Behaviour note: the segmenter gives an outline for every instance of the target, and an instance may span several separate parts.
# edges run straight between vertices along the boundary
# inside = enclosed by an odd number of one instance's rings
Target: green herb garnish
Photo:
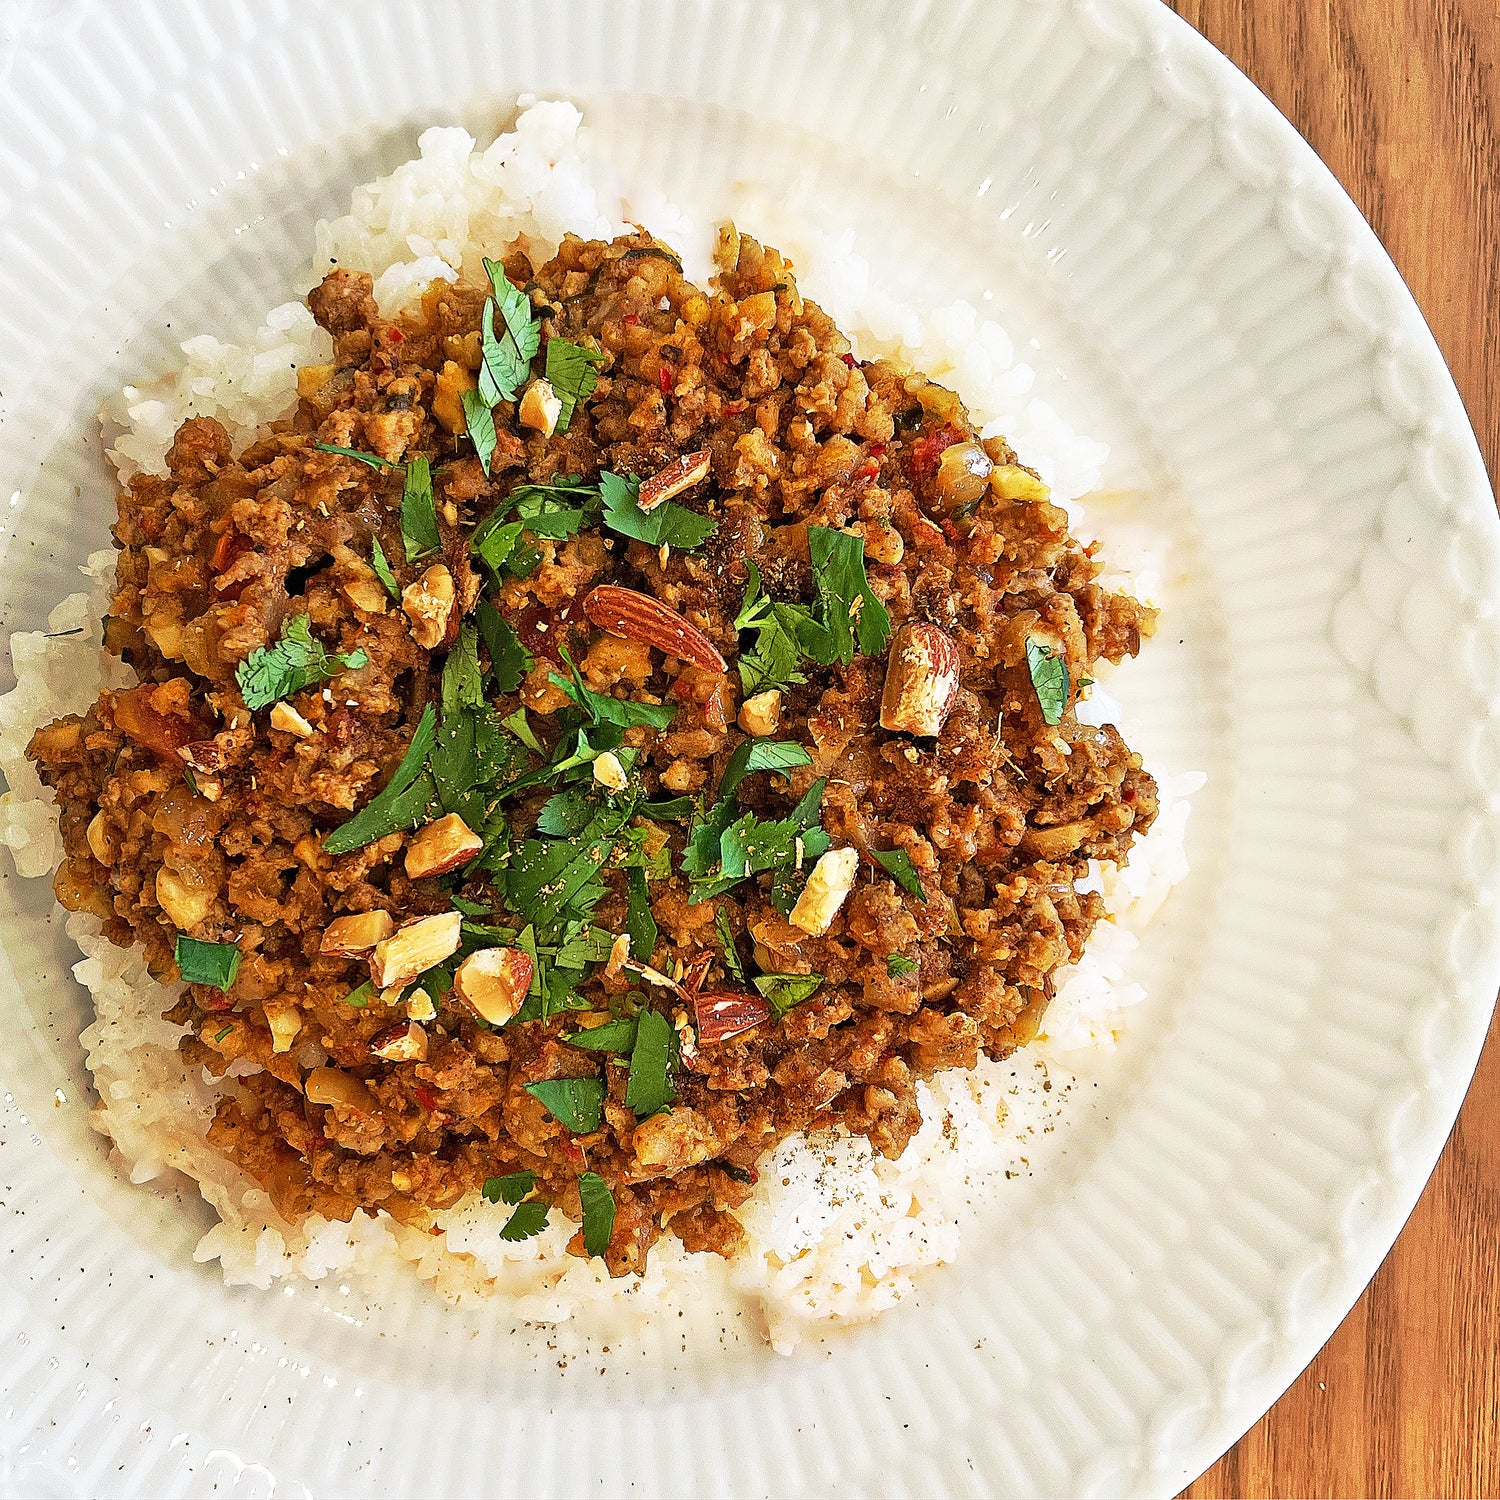
[[[541,325],[534,317],[529,296],[510,282],[501,265],[486,257],[483,264],[491,283],[493,297],[486,300],[481,321],[481,366],[478,378],[479,393],[488,409],[502,400],[513,400],[530,375],[530,364],[540,347]],[[497,336],[495,325],[495,314],[498,307],[502,326]]]
[[[537,1180],[536,1174],[528,1169],[505,1176],[487,1179],[483,1186],[482,1195],[489,1203],[503,1203],[510,1206],[518,1204],[534,1190]]]
[[[496,607],[483,598],[477,604],[475,618],[479,633],[490,659],[490,682],[495,693],[506,694],[516,691],[533,664],[533,658],[521,642],[515,630]]]
[[[870,850],[871,855],[901,888],[925,904],[928,898],[919,876],[907,851],[898,850]]]
[[[436,797],[436,788],[423,768],[435,742],[437,722],[434,706],[428,704],[425,709],[406,752],[391,779],[367,806],[328,836],[323,843],[324,850],[335,855],[351,852],[391,833],[416,826],[430,801]]]
[[[242,961],[242,954],[236,945],[206,941],[178,935],[175,945],[174,958],[184,983],[206,985],[225,992],[232,984]]]
[[[345,670],[358,670],[368,665],[368,655],[361,647],[347,654],[330,654],[312,634],[308,615],[298,614],[287,619],[280,640],[273,646],[256,648],[237,666],[236,678],[247,709],[257,710],[289,697],[307,687],[329,680]]]
[[[578,1180],[582,1212],[582,1229],[585,1247],[590,1256],[603,1256],[609,1247],[616,1213],[616,1206],[608,1185],[594,1172],[584,1172]]]
[[[388,560],[378,537],[372,536],[371,545],[372,552],[371,563],[373,570],[394,601],[401,602],[401,589]]]
[[[630,1053],[635,1046],[637,1026],[636,1020],[628,1017],[616,1017],[595,1028],[575,1032],[563,1035],[562,1041],[582,1049],[615,1053]]]
[[[436,550],[441,544],[436,513],[429,460],[419,454],[411,459],[406,468],[401,507],[400,523],[408,562]]]
[[[626,868],[627,896],[628,900],[626,926],[630,939],[631,951],[640,962],[649,963],[655,948],[658,935],[658,927],[650,907],[647,871],[638,865]]]
[[[735,938],[725,906],[720,905],[715,911],[715,930],[720,942],[726,968],[733,977],[743,984],[747,979],[745,967],[739,955]]]
[[[818,600],[819,619],[825,634],[811,654],[824,665],[836,660],[847,666],[854,659],[856,637],[859,653],[877,654],[885,649],[890,635],[889,613],[869,585],[865,569],[863,539],[845,532],[814,526],[808,528],[808,542]]]
[[[521,1203],[516,1207],[499,1233],[499,1239],[508,1242],[522,1242],[540,1233],[547,1227],[549,1206],[544,1200],[531,1199]]]
[[[806,644],[819,629],[811,609],[802,604],[772,600],[763,594],[761,573],[752,561],[747,564],[749,584],[735,624],[737,630],[756,630],[758,639],[751,651],[740,655],[738,666],[745,697],[770,689],[783,689],[806,682],[806,676],[797,668],[802,657],[809,654]]]
[[[312,445],[317,451],[346,457],[357,461],[374,469],[391,468],[400,468],[398,464],[374,454],[360,450],[317,442]]]
[[[755,987],[767,1000],[778,1018],[782,1017],[787,1011],[811,997],[822,985],[824,977],[814,974],[762,974],[754,977],[752,981]]]
[[[896,978],[904,977],[918,971],[921,966],[919,961],[902,955],[893,953],[887,958],[887,972],[889,977]]]
[[[546,377],[562,405],[555,430],[560,434],[567,431],[577,407],[593,392],[597,382],[597,366],[604,363],[608,357],[601,351],[596,351],[553,337],[547,343],[545,369]]]
[[[632,1052],[625,1102],[641,1119],[657,1113],[675,1100],[676,1094],[670,1075],[675,1063],[678,1045],[675,1030],[666,1017],[653,1010],[644,1010],[638,1018],[636,1039]]]
[[[465,390],[460,397],[465,416],[466,430],[473,444],[485,475],[490,476],[490,464],[497,441],[496,429],[491,409],[477,390]]]
[[[221,1042],[232,1033],[234,1029],[234,1025],[227,1025],[220,1029],[215,1035],[214,1040],[216,1044]]]
[[[655,546],[666,544],[682,551],[697,547],[717,529],[717,522],[672,501],[666,501],[648,512],[641,509],[639,503],[640,480],[634,476],[624,477],[607,471],[601,474],[600,491],[604,503],[603,524],[621,535]]]
[[[1054,726],[1060,723],[1067,705],[1069,690],[1069,680],[1066,662],[1061,655],[1055,655],[1034,638],[1028,637],[1026,648],[1028,669],[1045,725]]]
[[[354,1008],[364,1008],[368,1006],[375,993],[372,981],[365,980],[353,990],[344,997],[344,1002]]]
[[[552,683],[562,689],[575,704],[586,712],[595,724],[609,723],[625,728],[642,725],[661,730],[667,728],[675,715],[675,709],[666,705],[655,705],[616,699],[588,688],[566,648],[559,648],[570,675],[567,680],[555,673],[548,674]]]
[[[526,1091],[541,1102],[558,1121],[575,1134],[587,1134],[599,1129],[605,1088],[602,1081],[596,1078],[566,1078],[549,1080],[525,1085]]]

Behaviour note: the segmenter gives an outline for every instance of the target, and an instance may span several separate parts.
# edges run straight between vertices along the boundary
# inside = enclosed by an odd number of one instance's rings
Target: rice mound
[[[364,1280],[405,1267],[455,1303],[500,1296],[513,1319],[553,1324],[626,1309],[643,1321],[710,1282],[756,1312],[771,1343],[783,1352],[827,1324],[869,1318],[908,1295],[918,1272],[957,1257],[963,1222],[1017,1159],[1018,1143],[1049,1124],[1057,1108],[1047,1059],[1077,1048],[1111,1044],[1123,1011],[1146,998],[1128,972],[1140,931],[1187,869],[1183,832],[1201,775],[1158,773],[1160,815],[1123,870],[1096,866],[1090,876],[1112,915],[1097,927],[1082,961],[1062,975],[1037,1049],[918,1085],[924,1124],[898,1161],[881,1159],[864,1139],[828,1133],[784,1140],[762,1165],[757,1191],[740,1212],[748,1244],[729,1266],[663,1238],[644,1277],[612,1283],[600,1264],[565,1254],[573,1226],[557,1215],[543,1235],[516,1245],[498,1239],[504,1216],[476,1201],[437,1215],[438,1236],[360,1214],[348,1225],[313,1216],[295,1227],[279,1219],[268,1195],[205,1140],[223,1084],[184,1064],[176,1048],[182,1029],[160,1019],[178,990],[151,979],[138,952],[116,948],[88,915],[69,914],[65,929],[85,956],[73,971],[94,997],[96,1018],[81,1035],[100,1100],[94,1119],[135,1183],[175,1170],[191,1178],[222,1221],[198,1243],[196,1259],[218,1262],[226,1283],[266,1288],[285,1278]],[[580,112],[568,103],[530,102],[511,129],[482,151],[464,130],[434,127],[419,138],[419,157],[353,193],[349,215],[317,226],[315,265],[370,271],[385,314],[404,308],[433,280],[479,275],[481,255],[500,256],[519,238],[534,256],[549,255],[564,232],[609,238],[639,221],[683,251],[691,274],[705,275],[710,234],[656,194],[624,197],[592,155]],[[883,293],[848,233],[791,245],[805,289],[837,319],[863,357],[895,355],[958,389],[987,435],[1004,433],[1045,476],[1079,528],[1088,529],[1078,498],[1096,486],[1109,449],[1075,433],[1043,402],[1027,399],[1035,379],[1004,330],[963,301],[927,314]],[[331,342],[299,301],[273,309],[251,340],[236,346],[205,335],[182,344],[183,367],[150,387],[128,386],[101,410],[107,454],[123,482],[140,471],[162,473],[175,430],[189,415],[214,415],[239,446],[296,402],[296,369],[329,358]],[[17,687],[0,699],[0,836],[23,876],[52,872],[62,855],[53,799],[23,755],[33,730],[62,714],[86,710],[101,688],[127,685],[133,674],[103,650],[100,634],[114,572],[114,553],[99,552],[81,570],[92,583],[51,612],[48,632],[16,633],[11,644]],[[1160,545],[1136,540],[1130,559],[1142,598],[1161,575]],[[1097,685],[1079,717],[1120,723],[1119,706]]]

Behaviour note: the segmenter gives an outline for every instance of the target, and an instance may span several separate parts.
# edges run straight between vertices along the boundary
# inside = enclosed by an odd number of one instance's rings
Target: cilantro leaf
[[[928,899],[920,878],[908,853],[904,850],[872,850],[870,854],[901,888],[925,904]]]
[[[582,1212],[582,1230],[585,1248],[590,1256],[603,1256],[608,1251],[616,1214],[616,1206],[610,1189],[603,1179],[593,1172],[584,1172],[578,1180]]]
[[[406,468],[401,506],[400,523],[408,561],[438,549],[440,542],[429,459],[418,454],[410,460]]]
[[[445,714],[437,732],[428,763],[444,812],[458,812],[476,833],[486,824],[487,845],[505,825],[503,817],[492,827],[486,789],[509,769],[516,752],[513,743],[504,733],[494,711],[486,705],[476,709],[462,708]]]
[[[398,464],[374,454],[360,450],[317,442],[312,445],[317,451],[347,457],[378,470],[384,468],[400,468]]]
[[[483,679],[478,657],[478,638],[476,626],[466,621],[460,628],[457,638],[445,661],[441,679],[441,696],[444,719],[463,710],[484,707]]]
[[[1028,637],[1026,647],[1028,669],[1045,725],[1054,726],[1060,723],[1067,706],[1069,691],[1069,677],[1066,662],[1061,655],[1056,655],[1034,638]]]
[[[887,960],[887,972],[889,977],[900,978],[919,971],[921,966],[919,961],[900,954],[892,953]]]
[[[633,476],[627,478],[607,471],[601,474],[600,489],[604,504],[603,524],[620,534],[656,547],[665,543],[682,551],[697,547],[717,529],[717,521],[668,500],[648,512],[639,507],[640,480]]]
[[[769,689],[783,689],[806,682],[806,676],[797,667],[805,652],[803,642],[819,631],[812,611],[805,605],[772,600],[763,594],[761,573],[753,562],[747,562],[749,584],[735,625],[738,630],[756,630],[757,642],[750,652],[741,654],[738,665],[745,697]]]
[[[812,757],[802,745],[794,742],[781,742],[758,739],[747,739],[738,746],[727,764],[719,785],[719,795],[723,797],[732,796],[747,775],[763,770],[784,771],[812,763]]]
[[[784,1016],[787,1011],[811,997],[822,985],[823,977],[816,974],[762,974],[754,977],[752,982],[757,990],[766,998],[778,1018]]]
[[[628,1017],[616,1017],[595,1028],[564,1034],[562,1040],[569,1044],[583,1049],[616,1053],[629,1053],[635,1045],[637,1026],[636,1020]]]
[[[597,1078],[562,1078],[542,1081],[525,1085],[526,1091],[541,1102],[558,1121],[575,1134],[587,1134],[599,1129],[605,1088],[603,1081]]]
[[[675,709],[665,705],[654,705],[616,699],[589,689],[566,649],[562,648],[561,653],[571,675],[567,680],[554,673],[549,674],[550,681],[564,691],[571,700],[588,714],[595,724],[608,723],[627,728],[637,725],[644,725],[660,730],[667,728],[675,714]]]
[[[869,586],[864,563],[863,538],[829,528],[813,526],[808,528],[808,539],[823,635],[821,640],[808,639],[809,654],[824,665],[837,661],[848,666],[855,654],[856,635],[859,653],[876,654],[885,649],[890,635],[889,613]]]
[[[747,981],[746,970],[738,952],[736,940],[725,907],[721,905],[715,911],[715,930],[720,942],[726,967],[732,976],[743,984]]]
[[[491,474],[490,466],[497,440],[496,430],[492,410],[477,390],[465,390],[460,397],[465,417],[466,431],[472,442],[484,473],[487,477]]]
[[[236,945],[195,939],[179,934],[175,942],[174,957],[183,981],[190,984],[204,984],[225,992],[233,982],[241,963],[242,954]]]
[[[518,708],[511,714],[501,720],[502,726],[524,745],[538,755],[546,755],[545,750],[531,728],[524,708]]]
[[[631,944],[631,952],[642,962],[649,963],[658,938],[658,927],[650,907],[648,878],[645,868],[631,867],[626,870],[627,893],[628,901],[626,924]]]
[[[535,825],[537,832],[556,838],[569,838],[582,831],[596,812],[597,804],[586,787],[575,787],[554,794],[542,808]]]
[[[324,851],[334,854],[350,853],[391,832],[414,826],[427,800],[415,800],[413,794],[424,787],[424,767],[435,742],[437,723],[435,709],[430,703],[425,708],[405,755],[385,787],[362,810],[323,840]]]
[[[499,1232],[499,1239],[508,1242],[522,1242],[540,1233],[546,1228],[550,1206],[540,1198],[520,1202]]]
[[[606,362],[607,354],[554,337],[547,342],[545,369],[546,377],[562,405],[556,427],[556,433],[565,433],[568,429],[577,406],[593,392],[597,382],[597,366]]]
[[[645,1010],[638,1016],[636,1041],[632,1051],[625,1103],[640,1119],[656,1114],[676,1099],[676,1091],[670,1077],[676,1058],[678,1044],[675,1031],[669,1020],[657,1011]]]
[[[646,818],[679,821],[693,813],[696,804],[691,796],[682,795],[662,800],[643,803],[638,806],[638,812]]]
[[[372,982],[367,979],[343,997],[345,1003],[356,1009],[366,1008],[374,995],[374,988]]]
[[[371,543],[372,554],[371,564],[382,584],[394,600],[399,602],[401,598],[401,589],[384,551],[378,536],[372,536]]]
[[[577,913],[584,892],[610,857],[620,833],[633,811],[630,805],[603,807],[574,837],[556,839],[527,839],[513,852],[505,876],[507,906],[514,912],[523,912],[539,930],[558,922],[569,909]]]
[[[237,667],[236,678],[247,708],[254,711],[286,698],[307,687],[331,679],[344,670],[356,670],[368,665],[369,657],[362,648],[346,654],[331,654],[312,636],[308,615],[298,614],[287,619],[280,640],[273,646],[255,648]]]
[[[536,1187],[537,1174],[527,1169],[507,1176],[487,1179],[483,1186],[483,1198],[490,1203],[503,1203],[512,1207],[519,1203]]]
[[[535,319],[529,296],[510,282],[501,265],[486,256],[483,263],[491,284],[493,297],[486,300],[481,323],[481,367],[478,380],[479,391],[487,406],[492,407],[502,400],[512,400],[529,376],[531,362],[540,347],[541,323]],[[494,322],[497,306],[501,316],[504,330],[496,336]]]
[[[521,642],[514,628],[499,610],[487,600],[480,600],[476,608],[476,623],[490,660],[490,677],[492,686],[497,693],[505,694],[513,692],[518,688],[533,664],[533,658]]]

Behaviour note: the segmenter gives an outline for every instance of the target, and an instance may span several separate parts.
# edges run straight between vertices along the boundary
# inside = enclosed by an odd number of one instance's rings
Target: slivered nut
[[[276,702],[270,712],[269,721],[272,728],[303,738],[311,736],[314,732],[314,727],[308,720],[286,701]]]
[[[334,919],[324,930],[320,945],[320,953],[326,956],[349,957],[367,953],[394,932],[394,922],[389,913],[383,910],[372,910],[367,912],[346,915]]]
[[[583,601],[583,613],[595,625],[609,634],[646,644],[707,671],[721,673],[726,670],[725,660],[704,632],[659,600],[633,590],[613,585],[602,585],[593,589]]]
[[[631,940],[629,933],[618,935],[613,941],[603,974],[604,979],[611,980],[618,976],[630,956]]]
[[[682,456],[642,482],[638,499],[639,509],[647,512],[701,482],[710,472],[711,456],[707,449]]]
[[[617,756],[612,751],[604,751],[597,756],[592,764],[592,774],[594,780],[609,791],[617,793],[624,790],[628,784],[628,777]]]
[[[562,409],[562,402],[549,381],[539,377],[528,386],[519,405],[517,416],[520,425],[540,432],[548,437],[555,431]]]
[[[295,1039],[303,1027],[302,1014],[296,1005],[285,1002],[265,1002],[262,1007],[272,1038],[273,1053],[282,1054],[289,1052]]]
[[[108,827],[104,812],[100,809],[92,818],[86,830],[86,839],[91,851],[98,862],[108,868],[113,862],[116,851],[115,841]]]
[[[939,735],[953,706],[959,684],[959,658],[956,644],[945,632],[929,622],[909,621],[897,631],[890,649],[879,720],[884,729],[924,736]]]
[[[851,847],[828,851],[820,857],[788,918],[790,923],[813,936],[820,936],[826,932],[853,885],[859,858],[857,851]]]
[[[428,1056],[428,1041],[426,1031],[413,1020],[397,1023],[382,1030],[371,1039],[371,1049],[375,1055],[390,1061],[425,1061]]]
[[[443,643],[456,600],[456,592],[453,577],[445,564],[437,563],[427,568],[418,580],[406,586],[402,593],[402,609],[411,622],[413,639],[422,649],[433,650]]]
[[[213,904],[213,894],[206,884],[164,866],[158,870],[155,880],[155,893],[158,904],[180,931],[188,932],[206,918]]]
[[[449,814],[426,825],[415,834],[408,846],[405,857],[405,871],[410,878],[417,879],[450,873],[466,864],[483,849],[483,842],[468,826],[459,814]]]
[[[475,1014],[491,1025],[500,1026],[511,1020],[522,1007],[533,978],[533,959],[518,948],[496,947],[477,951],[465,959],[454,973],[453,990]]]
[[[420,987],[411,991],[406,999],[405,1006],[408,1019],[415,1021],[429,1021],[436,1018],[438,1008],[426,989]]]
[[[371,955],[370,964],[372,983],[381,990],[409,982],[452,955],[460,945],[462,917],[458,911],[452,911],[415,920],[399,928],[389,937],[377,943]]]
[[[767,689],[746,699],[741,706],[738,717],[739,726],[746,734],[756,737],[764,737],[776,733],[779,728],[782,700],[782,692],[778,689]]]
[[[310,1103],[344,1108],[366,1114],[374,1114],[376,1107],[374,1097],[361,1079],[336,1068],[324,1066],[313,1069],[304,1081],[304,1095]]]

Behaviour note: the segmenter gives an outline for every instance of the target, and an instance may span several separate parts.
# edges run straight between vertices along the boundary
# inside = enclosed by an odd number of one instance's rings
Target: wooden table
[[[1500,0],[1167,0],[1247,73],[1312,143],[1364,211],[1411,287],[1452,369],[1482,443],[1492,480],[1500,463]],[[1454,1134],[1410,1222],[1364,1296],[1298,1382],[1240,1444],[1188,1489],[1191,1497],[1392,1496],[1500,1496],[1500,1025],[1495,1025]]]

